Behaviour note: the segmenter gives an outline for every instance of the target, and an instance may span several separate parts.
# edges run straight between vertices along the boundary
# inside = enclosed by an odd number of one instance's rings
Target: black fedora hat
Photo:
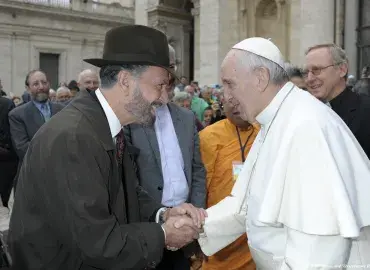
[[[131,25],[129,26],[121,26],[113,28],[106,33],[102,58],[84,59],[84,61],[98,67],[103,67],[109,65],[146,65],[162,67],[175,76],[173,68],[170,67],[169,50],[167,38],[165,34],[155,29],[146,26],[138,25]]]

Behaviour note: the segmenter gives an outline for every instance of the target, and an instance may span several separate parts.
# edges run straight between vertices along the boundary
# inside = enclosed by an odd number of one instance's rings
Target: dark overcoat
[[[21,168],[10,225],[9,240],[10,251],[14,263],[13,268],[18,270],[37,269],[53,270],[122,269],[145,269],[154,267],[161,259],[164,246],[164,234],[160,225],[152,222],[159,207],[138,184],[130,155],[130,145],[125,146],[123,166],[119,168],[116,160],[114,144],[107,119],[94,93],[83,91],[72,103],[41,127],[30,144]]]

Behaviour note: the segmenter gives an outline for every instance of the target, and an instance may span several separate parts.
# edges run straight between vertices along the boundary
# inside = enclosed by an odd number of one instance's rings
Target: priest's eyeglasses
[[[321,74],[322,70],[326,69],[330,67],[336,66],[339,64],[333,64],[328,66],[322,67],[314,67],[311,69],[310,70],[306,69],[302,71],[302,74],[304,78],[307,78],[310,72],[315,76],[319,76]]]

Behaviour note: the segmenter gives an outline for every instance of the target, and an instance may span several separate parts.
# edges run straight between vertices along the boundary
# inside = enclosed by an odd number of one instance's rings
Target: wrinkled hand
[[[194,226],[201,228],[204,223],[204,221],[207,216],[207,212],[204,209],[195,207],[191,204],[185,203],[181,205],[173,208],[168,209],[164,214],[164,218],[165,222],[168,218],[173,217],[175,217],[185,215],[190,216],[193,221]]]
[[[166,235],[166,240],[165,245],[168,247],[179,249],[188,244],[196,239],[198,239],[200,230],[199,228],[195,227],[192,219],[184,215],[180,216],[174,217],[169,217],[166,222],[162,225],[165,231]]]

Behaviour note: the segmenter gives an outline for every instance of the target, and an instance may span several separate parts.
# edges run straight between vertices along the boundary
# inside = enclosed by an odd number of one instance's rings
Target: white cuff
[[[161,227],[164,233],[165,241],[166,244],[166,232],[163,225]]]
[[[155,221],[157,223],[159,223],[159,218],[161,213],[166,211],[167,209],[167,207],[163,207],[159,209],[156,214]]]

